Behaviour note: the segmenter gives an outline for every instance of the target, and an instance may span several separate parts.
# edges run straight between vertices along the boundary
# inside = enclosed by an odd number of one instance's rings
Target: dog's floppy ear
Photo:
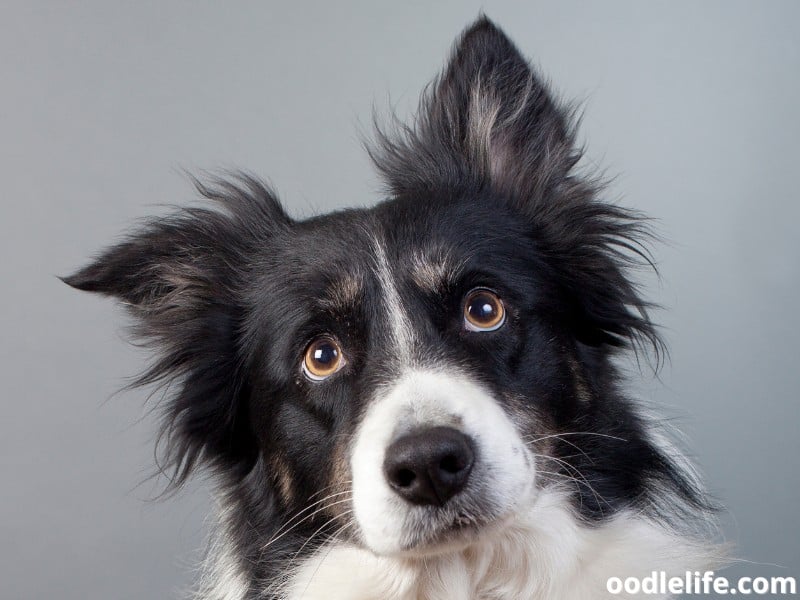
[[[254,249],[262,246],[290,221],[271,192],[260,181],[241,175],[235,182],[215,181],[211,186],[195,182],[202,195],[218,204],[211,208],[188,208],[165,218],[155,219],[64,281],[72,287],[118,298],[134,316],[134,334],[157,351],[158,359],[136,380],[136,384],[169,383],[170,397],[166,400],[162,434],[164,467],[170,469],[173,483],[182,483],[200,459],[230,464],[242,461],[248,451],[249,433],[241,430],[244,419],[237,419],[245,378],[237,352],[237,336],[242,316],[241,287]]]
[[[513,197],[544,196],[549,188],[560,183],[579,157],[573,150],[572,135],[568,120],[550,96],[546,88],[508,37],[486,17],[481,17],[461,35],[444,72],[431,85],[423,96],[413,127],[399,126],[399,132],[378,132],[378,147],[372,151],[373,158],[395,194],[411,193],[426,189],[445,189],[463,185],[468,180],[489,183],[497,190]]]

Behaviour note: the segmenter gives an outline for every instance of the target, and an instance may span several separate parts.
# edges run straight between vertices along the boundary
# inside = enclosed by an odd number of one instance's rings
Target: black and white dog
[[[370,153],[387,186],[388,199],[367,210],[347,210],[300,221],[289,218],[270,189],[248,175],[196,185],[212,205],[190,208],[146,226],[64,281],[73,287],[118,297],[133,312],[139,335],[159,352],[140,383],[172,383],[164,408],[164,446],[178,486],[201,464],[212,471],[218,484],[219,524],[195,598],[206,600],[594,599],[608,596],[607,578],[702,570],[720,554],[707,531],[711,512],[695,473],[649,418],[624,394],[615,358],[630,347],[664,349],[645,302],[627,273],[632,264],[647,260],[646,228],[636,213],[601,201],[599,184],[574,172],[579,158],[570,111],[561,108],[509,39],[485,17],[463,33],[444,72],[429,86],[413,124],[379,132]]]

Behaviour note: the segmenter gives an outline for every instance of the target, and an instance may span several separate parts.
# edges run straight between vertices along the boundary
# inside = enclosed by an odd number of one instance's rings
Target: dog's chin
[[[406,559],[421,559],[461,552],[476,544],[482,543],[502,532],[516,517],[515,511],[508,510],[497,515],[485,516],[477,518],[461,514],[442,516],[421,524],[411,536],[405,540],[400,548],[393,552],[379,554]]]

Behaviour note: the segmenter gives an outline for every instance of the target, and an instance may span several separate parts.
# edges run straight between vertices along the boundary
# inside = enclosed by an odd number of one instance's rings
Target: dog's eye
[[[304,374],[310,379],[316,381],[321,381],[329,377],[341,369],[345,363],[340,346],[334,339],[328,336],[321,336],[312,341],[306,349],[302,366]]]
[[[484,332],[497,330],[504,324],[506,316],[504,305],[499,297],[492,291],[483,288],[472,290],[466,297],[464,307],[464,325],[467,330],[478,332]]]

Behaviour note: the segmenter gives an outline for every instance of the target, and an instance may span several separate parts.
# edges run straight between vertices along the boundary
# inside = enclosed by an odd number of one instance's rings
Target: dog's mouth
[[[410,557],[420,558],[462,550],[487,537],[492,535],[506,526],[514,519],[514,512],[509,512],[499,515],[490,514],[474,515],[467,511],[458,511],[453,514],[429,517],[422,522],[418,527],[413,528],[402,545],[401,554]]]

